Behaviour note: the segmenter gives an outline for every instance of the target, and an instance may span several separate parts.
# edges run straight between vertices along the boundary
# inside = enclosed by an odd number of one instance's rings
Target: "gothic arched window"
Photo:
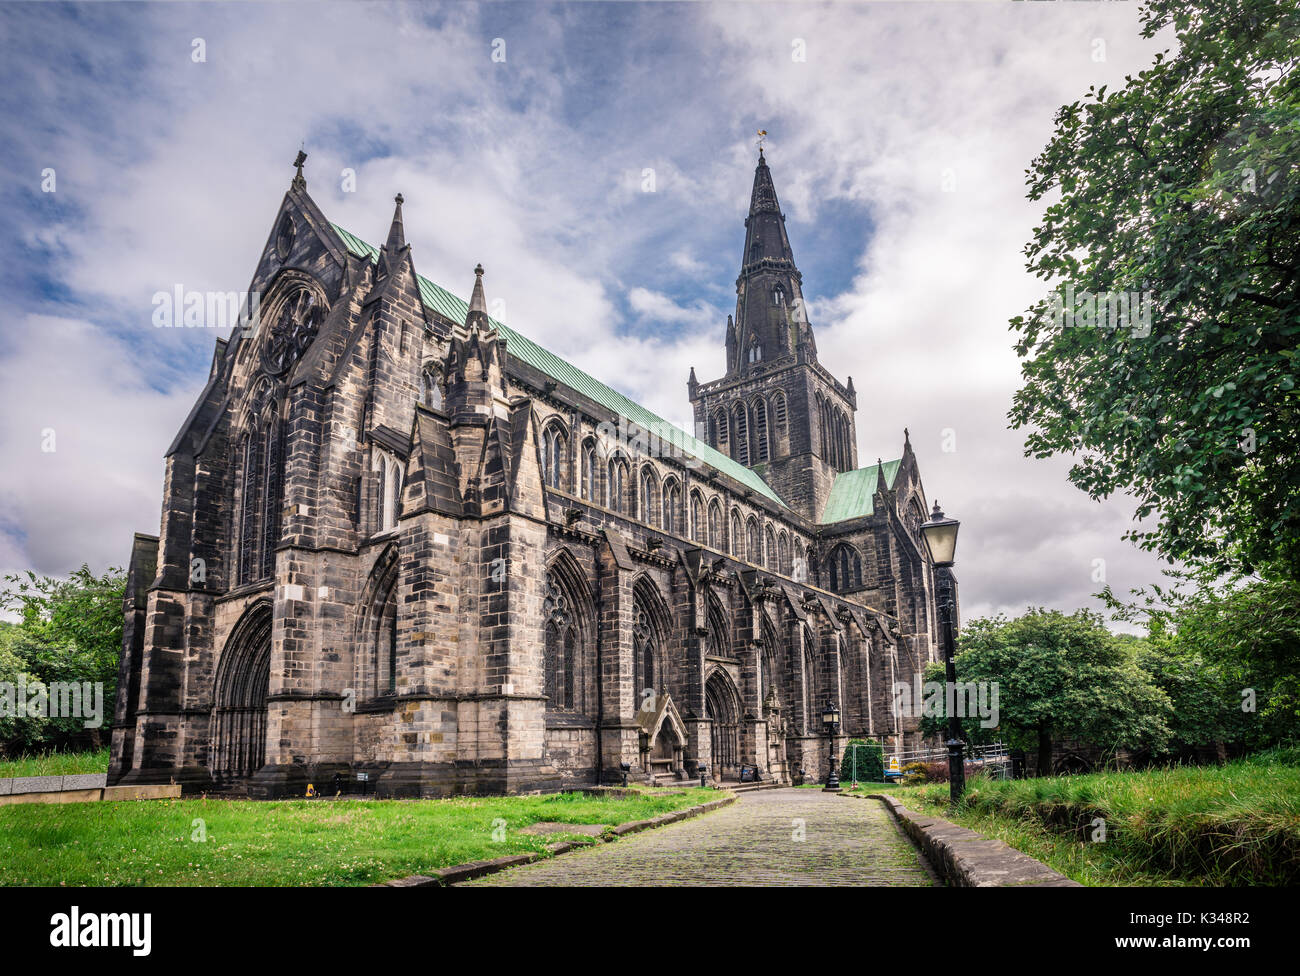
[[[567,435],[559,423],[551,423],[544,428],[541,439],[541,463],[543,479],[547,486],[558,489],[565,489],[568,458],[568,440]]]
[[[237,578],[240,585],[272,577],[274,571],[275,548],[279,541],[282,501],[284,428],[279,416],[279,408],[268,385],[264,385],[253,397],[248,430],[240,446],[241,486],[236,559],[238,567]]]
[[[579,478],[580,478],[579,494],[583,499],[593,502],[597,501],[599,484],[598,469],[596,463],[596,448],[595,441],[589,438],[583,441],[581,449]]]
[[[781,306],[785,305],[785,291],[782,285],[778,284],[773,288],[772,295],[772,305]]]
[[[696,542],[707,542],[707,529],[705,521],[705,510],[702,496],[698,490],[693,490],[691,494],[691,516],[690,537]]]
[[[737,558],[744,558],[744,540],[741,520],[738,512],[733,509],[730,519],[730,554]]]
[[[708,533],[707,544],[719,550],[725,549],[722,531],[722,515],[720,506],[716,498],[710,502],[708,509]]]
[[[241,447],[241,505],[239,525],[237,560],[238,564],[238,582],[242,584],[252,582],[257,577],[262,567],[257,545],[257,494],[263,481],[259,471],[259,432],[255,428],[243,437]]]
[[[669,478],[663,484],[663,522],[662,526],[665,532],[673,535],[681,533],[681,486],[675,478]]]
[[[777,571],[784,575],[790,575],[791,571],[790,560],[790,553],[787,533],[783,530],[778,537],[777,548]]]
[[[404,471],[398,460],[384,451],[374,450],[372,468],[376,475],[375,518],[376,532],[386,532],[397,528]]]
[[[756,462],[765,462],[769,460],[771,454],[768,424],[768,409],[766,401],[760,397],[755,402],[753,408],[754,422],[755,449],[754,454]]]
[[[608,467],[608,475],[606,489],[606,507],[618,513],[624,513],[626,505],[626,494],[627,466],[622,459],[617,457],[610,460]]]
[[[639,704],[646,692],[656,688],[656,659],[658,655],[658,643],[654,626],[644,607],[638,602],[634,609],[633,637],[634,697]]]
[[[577,696],[577,651],[579,644],[579,636],[568,599],[562,589],[548,576],[543,608],[545,620],[544,629],[544,661],[545,691],[549,708],[560,710],[573,710],[579,707]]]
[[[840,592],[862,587],[861,557],[853,547],[843,542],[833,549],[828,560],[830,590]]]
[[[640,484],[640,495],[639,516],[642,522],[653,525],[656,521],[658,508],[657,500],[658,496],[658,479],[651,465],[647,464],[641,469]]]
[[[830,458],[829,443],[829,420],[824,400],[819,392],[815,397],[818,420],[820,448],[821,457],[829,463]]]
[[[740,463],[746,465],[750,463],[747,410],[743,403],[737,403],[732,410],[732,442],[734,446],[733,457]]]
[[[775,432],[777,436],[786,436],[787,414],[787,402],[784,393],[778,391],[773,398],[773,407]]]
[[[765,547],[764,558],[761,564],[768,569],[778,569],[775,535],[773,530],[769,524],[765,530]]]
[[[757,520],[751,516],[746,523],[746,557],[749,562],[761,565],[762,559],[762,547],[760,531]]]

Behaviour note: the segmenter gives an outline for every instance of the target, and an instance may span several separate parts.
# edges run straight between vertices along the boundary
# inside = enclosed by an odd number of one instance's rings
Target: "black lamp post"
[[[823,724],[829,739],[829,770],[825,787],[823,791],[832,792],[837,792],[841,790],[837,774],[837,767],[835,747],[835,736],[838,730],[840,719],[840,713],[833,700],[828,700],[823,710]]]
[[[956,685],[955,660],[955,585],[952,573],[959,520],[946,518],[936,500],[929,521],[919,526],[935,569],[936,597],[940,618],[941,638],[945,661],[946,680],[950,689]],[[954,710],[948,717],[949,736],[947,740],[951,804],[957,804],[964,792],[964,763],[960,721]]]

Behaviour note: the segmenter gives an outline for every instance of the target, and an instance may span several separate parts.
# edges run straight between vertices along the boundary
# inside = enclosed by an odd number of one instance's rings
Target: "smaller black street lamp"
[[[929,520],[921,525],[920,529],[935,569],[936,594],[941,626],[941,637],[945,661],[946,680],[949,688],[956,687],[955,660],[955,585],[952,573],[959,521],[945,516],[936,500]],[[950,802],[956,806],[964,792],[964,763],[960,721],[954,710],[949,716],[948,760],[950,779]]]
[[[825,787],[823,791],[830,792],[837,792],[841,790],[837,774],[837,768],[835,745],[835,736],[838,730],[840,719],[840,713],[833,700],[828,700],[823,711],[823,724],[829,739],[829,770]]]

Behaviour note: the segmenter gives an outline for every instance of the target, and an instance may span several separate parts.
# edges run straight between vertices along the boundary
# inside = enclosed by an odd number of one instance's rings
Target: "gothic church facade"
[[[905,437],[899,458],[857,466],[855,389],[821,365],[768,163],[759,154],[734,311],[726,326],[726,375],[712,382],[687,381],[697,429],[690,436],[487,315],[483,269],[476,268],[469,304],[417,274],[404,232],[400,195],[385,244],[377,249],[330,222],[307,192],[300,159],[249,288],[261,297],[258,326],[217,342],[206,386],[166,455],[161,533],[134,538],[110,773],[112,783],[178,782],[188,790],[228,789],[271,798],[363,779],[385,797],[535,791],[635,779],[663,783],[700,775],[733,781],[745,770],[778,783],[825,774],[830,750],[820,717],[829,701],[843,714],[835,751],[851,737],[877,738],[891,748],[917,743],[916,719],[895,714],[890,692],[938,657],[933,573],[917,530],[928,511],[915,456]]]

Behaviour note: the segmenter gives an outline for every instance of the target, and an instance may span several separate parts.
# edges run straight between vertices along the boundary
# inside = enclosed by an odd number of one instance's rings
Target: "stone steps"
[[[766,781],[754,783],[740,783],[732,781],[721,783],[721,787],[737,794],[763,790],[785,788],[788,784]]]

